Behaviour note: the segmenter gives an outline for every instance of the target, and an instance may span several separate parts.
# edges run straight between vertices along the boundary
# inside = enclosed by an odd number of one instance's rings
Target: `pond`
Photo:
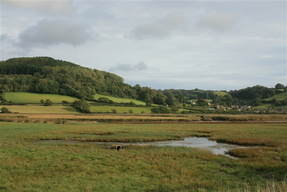
[[[109,148],[113,145],[119,145],[121,146],[133,144],[131,145],[148,145],[161,146],[188,147],[201,148],[210,150],[212,153],[217,155],[219,154],[227,156],[231,158],[236,158],[225,153],[229,150],[237,148],[249,148],[249,146],[242,146],[231,144],[223,143],[219,143],[215,141],[208,140],[207,138],[199,137],[189,137],[182,140],[160,141],[154,142],[132,143],[114,142],[85,142],[85,143],[77,141],[54,140],[44,140],[34,142],[36,143],[60,143],[75,144],[79,143],[88,144],[103,145]]]

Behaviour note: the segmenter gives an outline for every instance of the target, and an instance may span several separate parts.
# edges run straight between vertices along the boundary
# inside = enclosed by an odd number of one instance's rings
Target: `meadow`
[[[55,105],[51,106],[32,105],[0,105],[0,109],[3,107],[10,109],[8,110],[14,113],[31,113],[48,114],[77,114],[81,113],[79,112],[74,108],[70,106]]]
[[[72,101],[77,100],[77,98],[68,96],[52,94],[42,94],[23,92],[8,92],[6,93],[5,94],[5,98],[7,101],[11,101],[15,103],[25,103],[36,104],[40,104],[40,100],[45,100],[49,99],[55,104],[61,104],[63,100],[65,100],[69,102],[74,102]]]
[[[92,106],[90,110],[92,112],[101,112],[101,113],[105,112],[112,113],[114,109],[115,111],[116,109],[116,113],[140,113],[138,114],[145,113],[151,113],[151,107],[128,107],[112,106]]]
[[[262,100],[265,101],[270,101],[274,99],[278,100],[279,101],[285,100],[287,97],[287,93],[280,93],[278,94],[277,94],[271,97],[264,99]]]
[[[110,96],[103,95],[97,94],[96,95],[95,93],[94,98],[98,100],[100,97],[104,97],[109,99],[110,100],[111,100],[116,103],[130,103],[131,101],[137,105],[144,105],[145,107],[146,103],[145,102],[134,99],[126,98],[122,98]]]
[[[207,124],[202,123],[192,124],[107,124],[87,122],[78,122],[70,121],[63,124],[26,123],[20,122],[0,122],[0,191],[132,191],[283,191],[287,190],[287,182],[286,178],[287,168],[287,132],[286,123],[229,123]],[[88,141],[97,141],[134,142],[168,140],[176,140],[190,136],[204,136],[217,141],[247,145],[256,145],[256,148],[234,149],[229,153],[241,158],[234,159],[221,155],[215,155],[204,149],[181,147],[164,147],[128,145],[125,149],[117,151],[100,145],[89,144]],[[33,141],[54,140],[80,141],[83,143],[38,143]]]

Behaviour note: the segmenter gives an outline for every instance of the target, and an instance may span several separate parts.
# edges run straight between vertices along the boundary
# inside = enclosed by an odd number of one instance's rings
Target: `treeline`
[[[248,105],[257,106],[262,104],[263,102],[268,103],[272,103],[278,106],[282,103],[280,101],[279,103],[276,99],[267,102],[262,99],[264,99],[268,98],[280,93],[287,92],[287,89],[283,84],[277,83],[274,88],[268,88],[263,86],[257,85],[252,87],[248,87],[243,89],[237,90],[233,90],[229,91],[227,95],[216,97],[218,98],[212,99],[214,104],[230,106],[233,105]],[[283,106],[287,102],[282,102]]]

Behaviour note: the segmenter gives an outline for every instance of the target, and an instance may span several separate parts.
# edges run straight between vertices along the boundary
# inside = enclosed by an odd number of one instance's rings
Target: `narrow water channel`
[[[225,153],[229,150],[237,148],[247,148],[249,147],[223,143],[219,143],[215,141],[208,140],[207,138],[199,137],[201,138],[195,137],[188,137],[183,140],[162,141],[154,142],[132,143],[114,142],[85,142],[85,143],[77,141],[54,140],[44,140],[34,142],[36,143],[60,143],[75,144],[79,143],[84,144],[88,144],[103,145],[110,148],[113,145],[121,145],[121,146],[133,144],[131,145],[149,145],[160,146],[187,147],[201,148],[210,150],[212,153],[217,155],[219,154],[227,156],[231,158],[235,158]]]

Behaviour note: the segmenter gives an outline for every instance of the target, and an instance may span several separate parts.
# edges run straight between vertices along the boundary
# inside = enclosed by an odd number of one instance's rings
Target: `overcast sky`
[[[207,90],[234,90],[259,85],[273,87],[278,83],[286,84],[287,79],[286,52],[286,1],[207,1],[203,0],[199,1],[159,1],[106,1],[60,0],[54,1],[28,0],[1,0],[1,56],[0,60],[5,60],[16,57],[24,57],[47,56],[72,62],[82,66],[114,73],[124,78],[126,83],[133,85],[138,84],[156,89],[193,89],[197,88]]]

